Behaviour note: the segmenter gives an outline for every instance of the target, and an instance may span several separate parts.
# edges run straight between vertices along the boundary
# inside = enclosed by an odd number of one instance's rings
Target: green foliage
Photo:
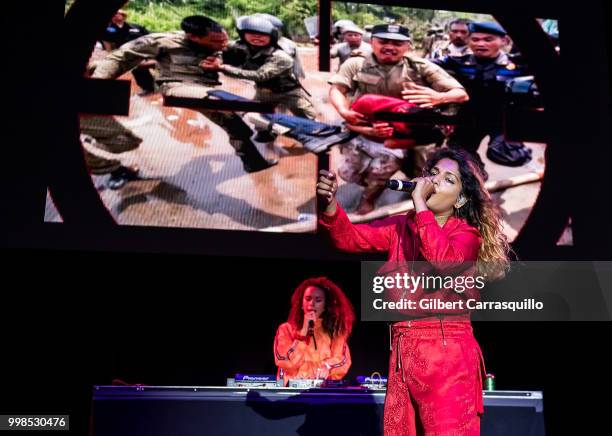
[[[296,40],[305,39],[307,34],[303,19],[317,14],[317,0],[131,0],[125,8],[128,13],[128,21],[142,25],[152,32],[160,32],[180,29],[180,22],[185,16],[198,14],[206,15],[218,21],[228,29],[231,37],[236,37],[235,18],[244,15],[260,12],[270,13],[279,17],[285,24],[285,33]],[[454,18],[468,18],[476,20],[491,20],[490,16],[481,14],[463,13],[357,3],[346,3],[335,0],[332,4],[332,22],[342,19],[349,19],[362,27],[368,24],[391,23],[404,24],[410,29],[414,42],[418,44],[432,25],[444,25]],[[69,7],[72,0],[66,2]]]
[[[269,13],[274,15],[278,14],[280,8],[281,2],[277,0],[226,0],[226,9],[232,14],[238,16],[251,14],[259,12],[262,13]]]
[[[317,4],[315,0],[289,0],[280,6],[279,18],[285,23],[285,31],[288,35],[296,37],[304,37],[308,36],[303,19],[317,14]]]
[[[184,17],[191,15],[201,14],[201,10],[195,5],[186,4],[178,6],[168,4],[169,2],[151,2],[140,5],[129,3],[127,8],[128,16],[128,21],[144,26],[151,32],[162,32],[176,30],[180,30],[180,23]]]

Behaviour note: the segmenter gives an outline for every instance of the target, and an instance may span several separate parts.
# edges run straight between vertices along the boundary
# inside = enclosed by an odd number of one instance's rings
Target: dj
[[[340,380],[345,376],[351,365],[351,358],[347,342],[355,317],[351,303],[339,287],[325,277],[307,279],[299,285],[293,293],[288,321],[279,326],[274,343],[275,362],[278,368],[278,377],[283,379],[286,386],[290,379],[321,379]]]

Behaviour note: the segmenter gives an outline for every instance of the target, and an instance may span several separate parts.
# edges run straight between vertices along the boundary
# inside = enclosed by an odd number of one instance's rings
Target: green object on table
[[[492,374],[486,374],[485,386],[485,390],[490,391],[496,390],[495,389],[495,376]]]

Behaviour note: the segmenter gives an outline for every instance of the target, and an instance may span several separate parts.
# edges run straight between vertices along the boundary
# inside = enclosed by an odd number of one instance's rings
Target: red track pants
[[[409,322],[404,326],[394,325],[392,331],[392,350],[389,369],[388,385],[384,409],[384,436],[478,436],[480,432],[480,416],[484,413],[482,390],[485,371],[481,350],[473,335],[471,324],[467,321],[418,320]]]

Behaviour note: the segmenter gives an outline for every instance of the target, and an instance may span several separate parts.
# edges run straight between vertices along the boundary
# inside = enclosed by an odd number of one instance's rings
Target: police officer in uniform
[[[346,27],[356,27],[356,25],[353,21],[346,19],[342,19],[333,23],[332,30],[332,39],[339,43],[344,42],[343,33],[343,29]]]
[[[528,162],[531,158],[531,151],[521,143],[513,143],[505,141],[503,135],[503,112],[506,101],[506,85],[510,80],[529,74],[526,69],[518,60],[503,52],[502,48],[506,43],[506,32],[499,24],[492,22],[470,23],[469,47],[473,53],[460,57],[449,56],[435,61],[463,84],[470,95],[470,101],[461,108],[474,121],[468,125],[457,127],[448,142],[449,146],[463,148],[470,152],[482,163],[477,153],[478,148],[483,138],[488,135],[490,139],[486,155],[493,161],[502,165],[519,166]]]
[[[212,58],[216,58],[227,45],[228,39],[225,29],[217,22],[207,17],[197,15],[184,18],[181,23],[182,32],[157,33],[144,36],[128,43],[110,54],[100,62],[93,75],[94,78],[113,79],[133,68],[145,59],[155,59],[159,66],[159,77],[157,81],[162,95],[204,99],[209,97],[208,92],[220,84],[218,71],[202,68]],[[227,132],[231,144],[242,161],[245,171],[252,172],[263,170],[274,164],[263,158],[250,138],[254,131],[235,113],[206,110],[199,111]]]
[[[371,53],[372,49],[370,44],[363,41],[363,37],[364,31],[356,26],[347,25],[342,29],[343,42],[335,44],[330,50],[330,57],[332,58],[339,57],[339,62],[338,69],[349,57],[358,56],[365,57]]]
[[[111,19],[111,21],[105,30],[101,38],[105,50],[110,51],[114,50],[120,47],[124,44],[145,35],[149,34],[149,31],[143,26],[127,22],[127,12],[120,8]]]
[[[230,76],[255,82],[255,100],[277,104],[279,108],[285,108],[294,115],[311,119],[316,118],[316,111],[293,71],[294,59],[278,46],[278,33],[274,26],[268,20],[261,17],[250,16],[241,21],[240,39],[227,49],[222,59],[218,57],[210,57],[201,65],[204,70],[216,73],[220,71]]]
[[[251,15],[254,17],[259,17],[268,20],[276,29],[279,35],[277,43],[279,47],[293,58],[294,62],[294,66],[293,70],[296,77],[299,79],[305,78],[305,73],[298,54],[297,45],[294,41],[284,36],[282,32],[284,28],[284,23],[277,17],[273,15],[265,13],[258,13]],[[236,26],[239,31],[242,30],[242,21],[249,16],[238,17],[236,21]]]
[[[109,24],[102,35],[101,40],[105,50],[112,51],[131,41],[150,33],[145,27],[135,24],[127,22],[127,14],[124,10],[119,9],[112,18]],[[137,84],[143,90],[142,95],[154,92],[154,79],[150,71],[155,65],[154,61],[149,60],[145,60],[132,70],[132,74]]]
[[[357,213],[366,213],[374,209],[374,202],[384,190],[385,183],[400,167],[403,156],[398,157],[385,148],[382,142],[393,135],[393,128],[387,123],[367,124],[363,115],[350,109],[350,103],[364,94],[376,94],[403,99],[424,108],[446,107],[447,104],[466,102],[469,98],[462,85],[441,68],[429,61],[407,54],[411,47],[411,41],[408,29],[404,26],[388,24],[381,24],[373,27],[371,44],[374,52],[366,57],[354,57],[347,60],[329,81],[331,85],[329,97],[332,104],[347,123],[348,128],[365,136],[379,138],[381,143],[377,145],[371,141],[359,150],[350,146],[343,153],[348,155],[345,163],[349,167],[339,169],[340,176],[345,175],[345,180],[354,181],[358,180],[365,187]],[[417,175],[425,162],[428,145],[414,148],[413,175]],[[359,177],[351,177],[350,173],[358,173]],[[355,158],[360,150],[359,159]]]

